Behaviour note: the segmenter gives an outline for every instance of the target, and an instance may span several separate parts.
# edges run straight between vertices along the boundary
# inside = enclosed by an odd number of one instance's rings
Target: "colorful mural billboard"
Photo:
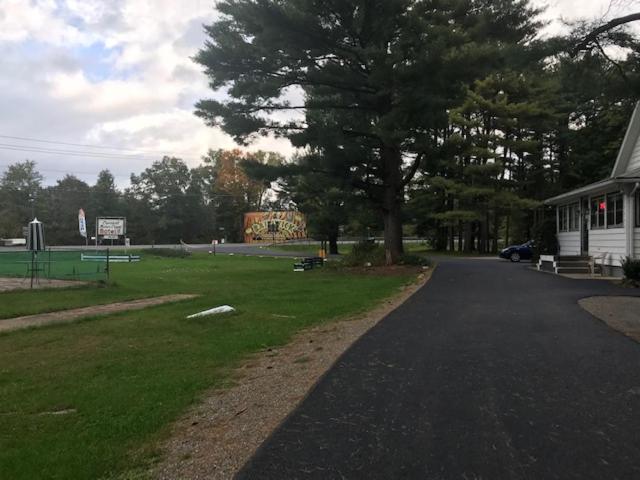
[[[293,211],[280,211],[278,212],[251,212],[245,214],[244,221],[245,243],[280,242],[289,240],[304,239],[307,237],[306,226],[306,219],[302,213]]]

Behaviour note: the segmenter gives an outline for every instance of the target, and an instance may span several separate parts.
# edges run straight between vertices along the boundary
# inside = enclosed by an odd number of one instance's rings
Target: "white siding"
[[[640,259],[640,228],[635,228],[634,231],[634,257],[638,259]]]
[[[580,232],[576,231],[577,232],[561,232],[557,235],[559,247],[559,255],[565,256],[580,255],[581,251]]]
[[[589,254],[593,256],[600,256],[605,255],[605,264],[615,266],[620,266],[622,260],[626,255],[626,236],[624,227],[615,229],[589,230]]]
[[[638,137],[635,144],[630,156],[628,165],[626,171],[629,172],[640,168],[640,137]]]

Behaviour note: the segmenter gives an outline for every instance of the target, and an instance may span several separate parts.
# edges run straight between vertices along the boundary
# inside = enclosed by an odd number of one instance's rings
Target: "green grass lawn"
[[[88,479],[120,477],[132,471],[143,471],[157,455],[158,442],[168,434],[168,426],[209,388],[226,384],[234,367],[251,352],[286,343],[297,330],[369,309],[373,304],[393,294],[412,278],[346,274],[333,270],[293,273],[291,260],[199,255],[185,259],[146,258],[139,264],[113,264],[112,276],[115,286],[78,288],[60,291],[19,292],[0,294],[0,317],[5,317],[132,298],[177,293],[195,293],[203,296],[194,300],[78,322],[0,335],[0,479]],[[185,315],[223,304],[236,306],[237,314],[186,321]]]

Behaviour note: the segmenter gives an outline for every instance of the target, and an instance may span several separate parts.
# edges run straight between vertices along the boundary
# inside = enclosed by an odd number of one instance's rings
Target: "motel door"
[[[584,257],[589,255],[589,235],[590,213],[590,205],[589,198],[587,197],[582,199],[581,204],[581,253]]]

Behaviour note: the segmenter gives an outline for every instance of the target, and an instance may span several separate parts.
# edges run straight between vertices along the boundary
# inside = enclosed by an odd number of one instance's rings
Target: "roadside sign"
[[[126,218],[97,218],[97,235],[106,239],[118,239],[126,234]]]

